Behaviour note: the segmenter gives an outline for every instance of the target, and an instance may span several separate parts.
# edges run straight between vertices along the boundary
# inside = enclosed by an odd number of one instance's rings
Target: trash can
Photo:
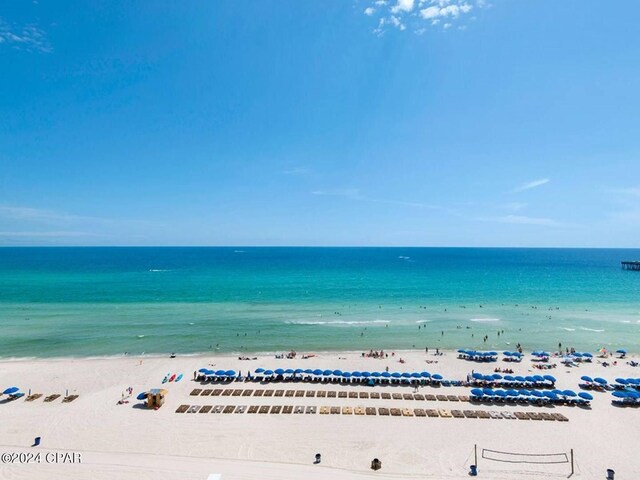
[[[469,475],[472,476],[477,476],[477,466],[475,465],[470,465],[470,470]]]
[[[371,469],[375,471],[381,469],[381,462],[378,458],[374,458],[372,462],[371,463]]]
[[[41,437],[37,436],[39,437],[35,437],[34,442],[32,446],[39,446],[41,442]]]
[[[615,471],[612,469],[607,469],[607,480],[614,480]]]
[[[315,462],[313,463],[318,464],[321,462],[321,454],[319,453],[318,452],[315,456]]]

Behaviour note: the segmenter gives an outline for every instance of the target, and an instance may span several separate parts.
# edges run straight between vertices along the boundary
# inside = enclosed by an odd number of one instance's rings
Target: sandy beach
[[[0,362],[0,387],[16,386],[24,392],[80,396],[68,404],[58,399],[52,402],[0,399],[0,444],[4,453],[79,453],[80,464],[46,463],[44,456],[39,464],[1,464],[0,477],[10,479],[92,478],[98,479],[128,478],[206,479],[210,473],[220,473],[224,479],[277,478],[281,479],[312,478],[468,478],[469,465],[474,463],[474,444],[486,449],[524,453],[558,453],[574,451],[576,478],[603,479],[608,468],[614,469],[619,478],[639,478],[640,469],[634,432],[640,427],[638,409],[613,407],[609,392],[595,392],[591,409],[568,406],[542,407],[481,404],[389,399],[336,398],[216,397],[190,396],[193,388],[204,388],[192,378],[199,368],[247,370],[259,368],[327,368],[349,370],[431,371],[451,380],[464,380],[471,370],[491,374],[496,367],[513,369],[516,375],[538,374],[528,355],[520,364],[501,362],[481,364],[460,360],[453,351],[440,356],[413,351],[404,351],[385,359],[363,358],[360,352],[324,353],[308,359],[278,359],[263,354],[248,362],[231,356],[139,357],[92,359],[22,360]],[[541,411],[563,413],[569,422],[337,415],[177,414],[176,409],[181,405],[303,405],[328,406]],[[478,460],[479,475],[485,478],[535,478],[568,477],[569,464],[537,465],[492,462],[482,458]],[[612,382],[616,377],[638,377],[640,370],[620,360],[617,366],[605,367],[595,362],[570,368],[559,365],[548,372],[556,376],[558,388],[579,391],[580,375],[601,376]],[[406,393],[415,391],[407,386],[326,385],[300,382],[292,384],[233,383],[234,389],[281,388]],[[161,387],[169,390],[165,405],[156,411],[145,409],[135,398],[139,392]],[[418,389],[421,394],[468,395],[470,387],[425,387]],[[181,382],[160,383],[168,372],[185,374]],[[380,458],[383,468],[375,473],[369,469],[372,458]],[[130,386],[134,392],[126,404],[117,404]],[[321,453],[323,462],[314,466],[314,454]],[[31,447],[36,436],[43,438],[40,447]],[[66,456],[48,456],[63,461]]]

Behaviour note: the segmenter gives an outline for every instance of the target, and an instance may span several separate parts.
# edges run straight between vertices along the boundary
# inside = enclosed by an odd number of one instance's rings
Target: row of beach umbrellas
[[[534,389],[530,390],[524,389],[509,389],[505,390],[499,389],[481,388],[475,388],[470,391],[472,396],[480,398],[488,397],[495,398],[514,398],[521,397],[532,399],[532,400],[545,398],[553,400],[572,398],[579,398],[586,401],[590,401],[593,400],[593,396],[586,392],[577,393],[571,390],[560,390],[542,391]]]
[[[255,374],[261,374],[265,376],[278,375],[300,375],[302,374],[326,377],[357,378],[374,378],[415,379],[423,379],[430,378],[436,380],[443,380],[442,376],[438,374],[432,374],[426,371],[420,372],[383,372],[353,371],[351,372],[339,370],[305,369],[280,369],[271,370],[260,368],[255,369]]]
[[[473,379],[493,382],[500,381],[523,383],[540,383],[549,382],[553,384],[556,382],[556,378],[550,375],[517,376],[507,375],[503,376],[497,373],[486,375],[476,372],[471,375]]]
[[[216,370],[216,371],[204,368],[202,368],[197,371],[205,376],[229,377],[235,377],[237,373],[233,370]]]
[[[588,383],[595,383],[604,386],[608,384],[608,382],[606,379],[599,377],[592,378],[592,377],[584,375],[585,376],[581,376],[581,380],[582,380]]]

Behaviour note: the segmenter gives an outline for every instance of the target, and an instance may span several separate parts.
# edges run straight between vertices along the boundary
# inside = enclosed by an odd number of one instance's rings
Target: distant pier
[[[640,271],[640,261],[622,261],[621,264],[623,269],[626,270]]]

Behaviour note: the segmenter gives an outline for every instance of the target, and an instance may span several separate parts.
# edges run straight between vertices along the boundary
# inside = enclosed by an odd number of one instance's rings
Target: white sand
[[[210,473],[223,473],[222,480],[238,479],[363,478],[467,478],[468,467],[473,461],[474,444],[490,449],[534,453],[575,452],[576,478],[603,479],[607,468],[613,468],[618,478],[640,478],[640,458],[637,454],[640,411],[612,407],[610,393],[592,393],[596,397],[591,410],[572,407],[481,406],[464,403],[332,398],[190,397],[189,392],[200,385],[192,381],[194,371],[202,368],[246,370],[258,368],[336,368],[354,370],[428,371],[441,374],[448,379],[464,379],[471,369],[489,374],[496,367],[513,367],[516,374],[547,373],[532,369],[528,356],[521,364],[477,364],[458,360],[453,352],[437,357],[420,352],[404,352],[386,360],[363,358],[353,353],[328,353],[309,359],[288,360],[262,356],[256,361],[240,361],[235,357],[211,356],[175,358],[140,358],[10,361],[0,363],[0,389],[14,385],[40,393],[80,394],[80,398],[70,403],[19,400],[0,404],[0,452],[80,452],[82,464],[0,465],[0,479],[153,479],[206,479]],[[327,415],[176,414],[175,409],[182,404],[354,406],[539,411],[564,413],[570,422]],[[571,468],[567,465],[543,466],[489,462],[480,458],[479,468],[482,478],[566,478]],[[548,372],[558,378],[558,388],[578,390],[579,376],[640,377],[640,370],[621,362],[615,367],[587,364],[569,369],[561,366]],[[137,408],[136,394],[160,385],[167,372],[184,372],[183,381],[164,385],[170,391],[166,404],[158,412]],[[294,383],[278,388],[411,392],[411,387],[366,387]],[[419,393],[468,394],[469,387],[424,388]],[[131,404],[117,405],[123,391],[130,386],[135,390]],[[383,469],[374,473],[368,467],[375,456],[382,461]],[[30,448],[35,436],[42,436],[42,446]],[[322,453],[321,465],[311,465],[316,452]],[[235,384],[235,388],[257,388],[256,383]],[[426,365],[427,358],[439,363]],[[400,355],[407,363],[397,363]]]

